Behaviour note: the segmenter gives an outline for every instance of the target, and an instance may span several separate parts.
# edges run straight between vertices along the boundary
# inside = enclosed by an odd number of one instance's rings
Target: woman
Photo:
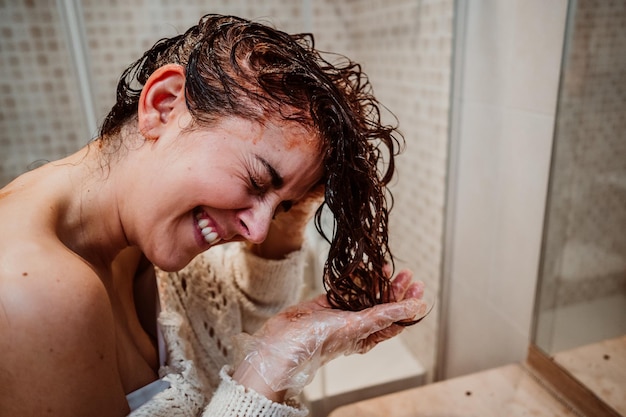
[[[208,15],[183,35],[160,41],[125,72],[119,84],[117,101],[104,123],[99,138],[74,154],[21,176],[0,191],[0,407],[4,415],[108,416],[139,415],[233,415],[276,416],[307,415],[294,399],[320,366],[338,355],[365,351],[402,330],[396,323],[423,313],[420,284],[412,283],[409,271],[399,273],[392,283],[381,266],[388,254],[384,186],[393,172],[393,165],[382,175],[377,168],[382,152],[372,141],[381,142],[393,163],[394,145],[393,130],[379,123],[376,103],[353,63],[335,67],[322,60],[305,39],[238,18]],[[303,266],[304,226],[321,204],[322,197],[336,221],[327,274],[330,295],[283,309],[297,301]]]

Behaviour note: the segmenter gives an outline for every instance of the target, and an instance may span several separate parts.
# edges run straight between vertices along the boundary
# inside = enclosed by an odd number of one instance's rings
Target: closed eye
[[[263,188],[260,183],[259,180],[252,175],[250,175],[249,178],[250,183],[252,188],[256,191],[263,191]]]
[[[262,195],[266,192],[268,187],[266,181],[262,177],[258,175],[252,170],[248,170],[248,179],[250,186],[252,192],[257,195]]]
[[[248,174],[250,183],[253,190],[258,193],[261,194],[267,191],[271,187],[278,189],[282,187],[284,182],[282,177],[270,163],[259,155],[254,155],[255,159],[254,160],[256,163],[249,164],[254,168],[248,168]]]

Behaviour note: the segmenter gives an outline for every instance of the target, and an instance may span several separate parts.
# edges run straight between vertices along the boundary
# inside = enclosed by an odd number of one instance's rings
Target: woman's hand
[[[345,311],[331,308],[324,295],[292,307],[269,319],[263,327],[252,336],[246,335],[239,336],[238,343],[243,355],[242,363],[233,376],[235,380],[267,396],[275,401],[298,394],[312,379],[319,367],[339,356],[357,353],[365,353],[379,343],[399,334],[405,328],[394,323],[399,321],[413,319],[426,313],[427,305],[420,299],[423,294],[423,283],[410,281],[412,274],[408,271],[402,271],[396,277],[392,286],[397,302],[378,305],[358,312]]]
[[[287,210],[279,208],[271,224],[265,241],[260,244],[249,244],[249,249],[257,255],[269,259],[282,259],[288,254],[301,248],[304,241],[307,224],[312,218],[317,210],[324,201],[324,185],[321,184],[314,187],[301,199],[297,201]]]

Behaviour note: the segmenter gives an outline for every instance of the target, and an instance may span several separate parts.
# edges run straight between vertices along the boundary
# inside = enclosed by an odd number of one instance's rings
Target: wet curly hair
[[[285,120],[296,120],[316,133],[323,143],[325,199],[315,216],[316,229],[330,244],[329,255],[324,268],[324,285],[329,302],[334,307],[354,311],[394,300],[390,280],[384,271],[385,264],[393,265],[393,257],[388,246],[388,215],[393,200],[387,186],[394,173],[394,159],[404,141],[396,126],[386,125],[381,122],[381,105],[373,95],[370,83],[359,65],[342,56],[334,55],[340,62],[333,65],[315,49],[313,36],[309,34],[290,35],[267,25],[232,16],[204,15],[198,23],[181,35],[160,40],[138,60],[124,71],[117,87],[117,100],[101,127],[101,137],[105,139],[115,137],[125,123],[136,117],[138,102],[142,87],[153,72],[162,65],[172,63],[183,65],[186,73],[186,102],[195,123],[208,125],[226,115],[260,120],[278,115]],[[322,212],[325,206],[332,212],[333,221],[331,237],[322,226]]]

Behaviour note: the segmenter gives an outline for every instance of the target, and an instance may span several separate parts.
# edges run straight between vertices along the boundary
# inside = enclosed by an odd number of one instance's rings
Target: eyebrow
[[[278,172],[267,160],[258,155],[254,155],[265,167],[270,175],[271,179],[271,183],[274,188],[280,188],[284,184],[284,180],[282,176]]]

